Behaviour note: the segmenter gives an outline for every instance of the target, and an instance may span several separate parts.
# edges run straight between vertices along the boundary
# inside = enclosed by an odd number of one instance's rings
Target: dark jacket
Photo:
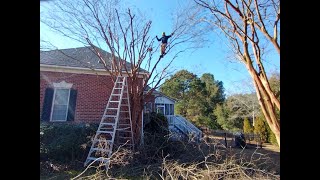
[[[156,37],[158,41],[162,41],[162,43],[167,43],[168,39],[172,36],[170,35],[168,36],[163,36],[159,39],[160,38]]]

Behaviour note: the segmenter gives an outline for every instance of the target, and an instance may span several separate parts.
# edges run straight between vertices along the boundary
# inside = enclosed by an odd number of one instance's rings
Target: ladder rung
[[[103,125],[110,125],[114,126],[116,124],[114,123],[100,123]]]
[[[108,109],[111,110],[117,110],[119,108],[107,108],[108,111]]]
[[[100,131],[113,131],[113,127],[111,128],[100,128]]]
[[[113,133],[113,131],[104,131],[98,130],[97,133]]]
[[[116,118],[118,116],[114,115],[105,115],[103,116],[104,118],[108,117],[112,117]]]
[[[116,102],[121,102],[119,101],[108,101],[113,103]]]
[[[116,89],[123,89],[121,88],[113,88]]]
[[[113,94],[110,96],[120,96],[122,94]]]

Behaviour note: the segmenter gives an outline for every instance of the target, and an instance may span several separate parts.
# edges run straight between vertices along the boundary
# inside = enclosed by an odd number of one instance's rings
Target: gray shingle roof
[[[82,47],[76,48],[64,49],[45,51],[40,51],[40,64],[51,65],[61,66],[72,67],[87,68],[100,69],[104,69],[104,68],[103,64],[99,62],[99,58],[94,52],[92,47],[88,46],[89,47]],[[111,54],[105,51],[100,49],[100,51],[105,58],[106,60],[110,59],[111,55]],[[131,66],[129,62],[126,62],[126,64],[128,71],[131,70]],[[107,65],[109,68],[111,64],[109,60],[108,62],[107,60]],[[148,72],[145,70],[140,68],[140,72]]]

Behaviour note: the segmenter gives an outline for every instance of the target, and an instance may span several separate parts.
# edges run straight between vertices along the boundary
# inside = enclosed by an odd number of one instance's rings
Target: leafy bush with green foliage
[[[249,122],[248,118],[245,118],[243,124],[243,129],[244,133],[253,133],[253,127],[252,127],[250,122]]]
[[[40,126],[40,161],[51,160],[56,162],[63,163],[72,162],[76,160],[82,161],[86,158],[86,154],[88,149],[91,145],[91,137],[93,137],[98,127],[98,124],[68,124],[64,123],[54,124],[41,123]]]
[[[254,129],[254,133],[259,135],[260,137],[261,138],[257,140],[263,142],[261,143],[267,142],[268,138],[268,131],[267,126],[268,126],[264,120],[263,122],[263,119],[259,117],[258,116],[255,120]]]
[[[278,147],[278,145],[275,135],[272,131],[269,126],[267,126],[268,132],[268,142],[269,142],[274,145],[277,145]]]
[[[154,112],[150,113],[150,122],[144,126],[144,132],[153,133],[159,133],[168,134],[169,132],[168,125],[168,121],[166,117],[163,114]]]
[[[260,118],[264,121],[264,122],[266,125],[268,137],[267,138],[267,142],[272,143],[270,144],[276,145],[278,146],[276,138],[274,134],[267,123],[265,118],[261,112]]]

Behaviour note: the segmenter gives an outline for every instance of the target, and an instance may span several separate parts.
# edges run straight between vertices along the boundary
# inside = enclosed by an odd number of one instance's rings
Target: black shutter
[[[49,121],[50,119],[52,103],[53,98],[54,90],[53,88],[46,88],[45,92],[45,96],[44,98],[42,111],[41,120],[44,121]]]
[[[77,90],[73,89],[71,89],[70,92],[69,104],[68,109],[67,121],[73,121],[75,116],[76,102],[77,94]]]

